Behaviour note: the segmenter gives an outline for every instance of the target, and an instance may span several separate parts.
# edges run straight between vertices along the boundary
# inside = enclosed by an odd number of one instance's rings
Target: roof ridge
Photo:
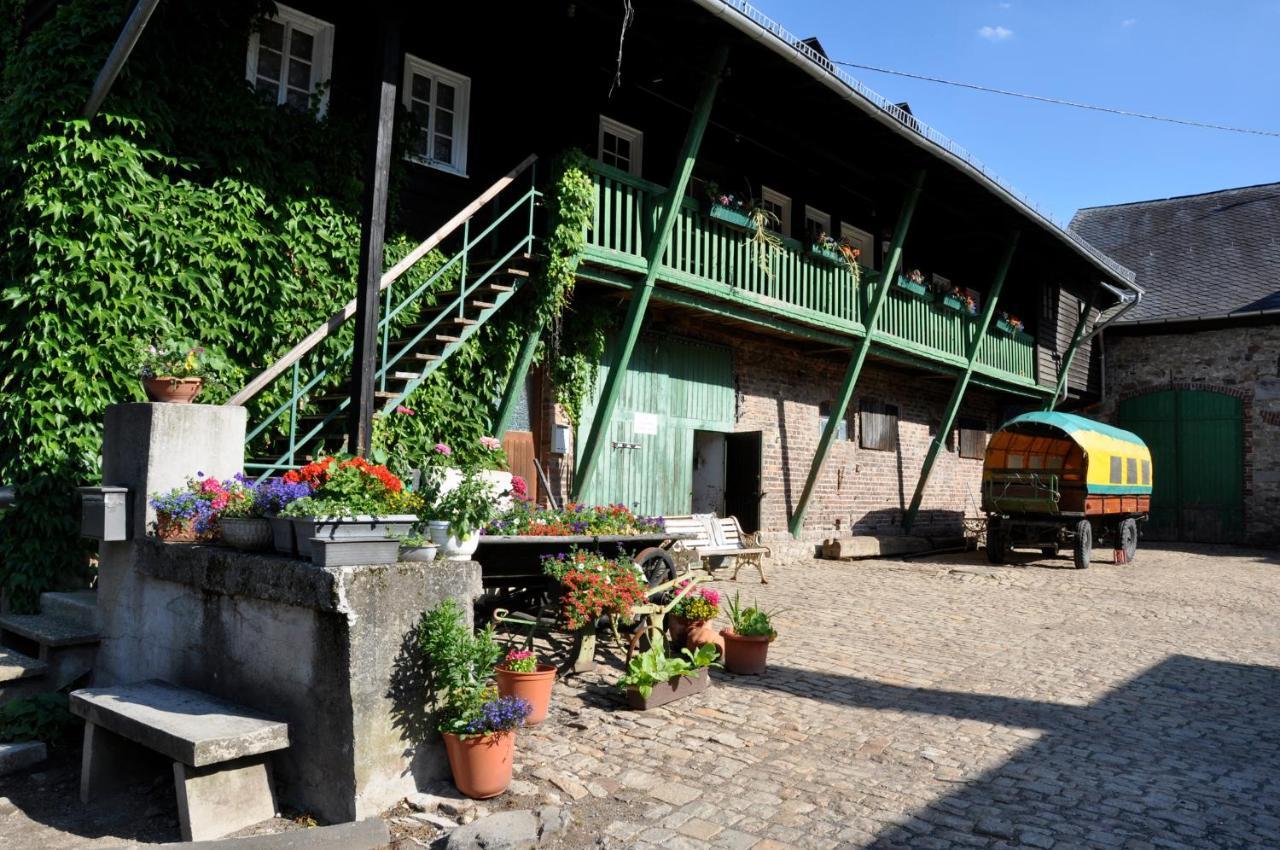
[[[1100,210],[1184,200],[1266,187],[1275,187],[1280,190],[1280,181],[1274,181],[1194,193],[1111,204],[1104,204],[1082,207],[1078,208],[1073,218],[1085,211]]]

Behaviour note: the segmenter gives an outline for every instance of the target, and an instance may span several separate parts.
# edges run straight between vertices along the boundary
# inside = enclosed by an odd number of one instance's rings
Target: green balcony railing
[[[705,295],[734,301],[778,316],[848,334],[860,334],[876,272],[865,271],[858,285],[843,264],[814,254],[795,240],[784,240],[784,247],[772,257],[767,271],[757,259],[748,231],[709,217],[704,207],[685,197],[657,278],[664,283]],[[592,163],[597,195],[595,215],[587,239],[586,259],[619,270],[644,272],[645,240],[651,235],[666,190],[661,186],[604,165]],[[966,347],[976,332],[979,319],[894,288],[883,309],[876,334],[884,345],[953,366],[964,364]],[[1025,334],[1001,335],[989,331],[978,354],[978,371],[1027,386],[1035,383],[1035,348],[1033,339]]]

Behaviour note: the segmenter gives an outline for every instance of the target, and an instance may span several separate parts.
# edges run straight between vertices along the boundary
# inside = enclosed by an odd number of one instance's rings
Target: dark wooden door
[[[725,503],[727,515],[737,517],[745,533],[751,533],[760,530],[760,505],[763,497],[762,486],[762,431],[730,433],[726,435],[726,474]]]

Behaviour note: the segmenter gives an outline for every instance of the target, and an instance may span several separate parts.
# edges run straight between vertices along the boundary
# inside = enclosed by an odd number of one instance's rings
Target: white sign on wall
[[[658,415],[651,413],[647,413],[635,412],[633,422],[633,431],[635,435],[656,435],[658,432]]]

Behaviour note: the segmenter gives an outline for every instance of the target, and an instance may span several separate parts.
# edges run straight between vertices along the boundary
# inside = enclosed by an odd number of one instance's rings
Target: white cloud
[[[977,32],[979,36],[990,41],[996,42],[1006,40],[1012,37],[1015,33],[1010,29],[1000,26],[992,26],[988,25],[980,28]]]
[[[1137,19],[1133,18],[1128,18],[1121,21],[1121,26],[1124,28],[1129,28],[1133,26],[1137,23]]]

